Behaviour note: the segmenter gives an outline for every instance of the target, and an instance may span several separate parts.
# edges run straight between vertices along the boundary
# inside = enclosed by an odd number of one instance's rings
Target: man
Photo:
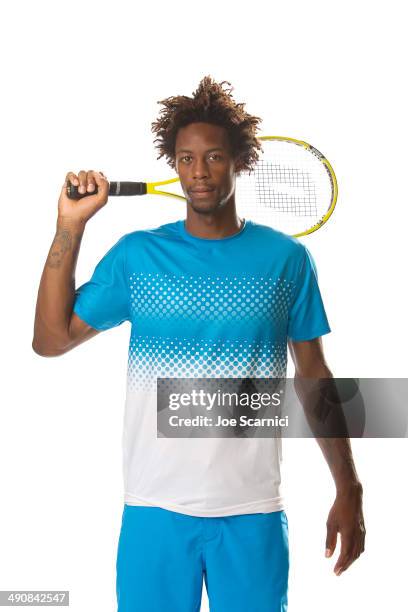
[[[162,113],[153,125],[159,152],[178,173],[187,202],[187,218],[149,231],[137,231],[124,235],[99,262],[90,281],[75,290],[74,274],[80,243],[87,221],[107,202],[109,183],[101,172],[68,173],[59,198],[57,230],[41,280],[38,297],[33,348],[39,355],[61,355],[98,333],[127,321],[131,322],[124,438],[125,503],[117,557],[118,612],[152,611],[192,612],[199,609],[204,577],[212,612],[286,611],[289,558],[287,520],[280,491],[280,438],[165,438],[157,433],[157,377],[285,377],[288,342],[298,378],[327,378],[332,376],[324,360],[321,336],[330,331],[317,282],[316,271],[310,253],[299,241],[268,227],[238,217],[235,207],[235,176],[252,168],[258,157],[259,142],[255,135],[259,121],[233,100],[230,91],[206,76],[192,97],[180,96],[162,100]],[[348,439],[318,439],[335,480],[337,495],[327,522],[326,556],[333,554],[338,531],[341,535],[341,553],[334,569],[339,575],[364,551],[364,525],[362,511],[362,490],[354,466]],[[67,179],[88,195],[79,201],[70,200],[66,194]]]

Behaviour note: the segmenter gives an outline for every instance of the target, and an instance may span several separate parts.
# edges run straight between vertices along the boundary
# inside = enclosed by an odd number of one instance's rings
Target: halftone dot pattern
[[[222,275],[200,276],[134,272],[129,278],[131,311],[132,319],[143,317],[180,321],[190,320],[197,321],[220,321],[254,323],[263,322],[267,323],[286,324],[295,286],[293,281],[288,281],[284,278],[247,275],[236,275],[228,276]]]
[[[128,389],[133,390],[155,390],[157,377],[190,378],[251,377],[255,378],[270,377],[284,377],[286,373],[287,357],[287,350],[286,343],[260,343],[243,340],[228,340],[216,339],[210,340],[136,335],[132,334],[129,347],[128,368]]]

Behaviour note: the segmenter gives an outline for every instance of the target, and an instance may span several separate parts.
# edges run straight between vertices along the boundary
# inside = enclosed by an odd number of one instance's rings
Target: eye
[[[186,155],[181,157],[180,156],[180,161],[184,162],[185,163],[189,163],[191,161],[191,157],[190,155]]]
[[[222,159],[221,155],[216,153],[212,153],[209,155],[210,159],[217,160],[215,161]]]

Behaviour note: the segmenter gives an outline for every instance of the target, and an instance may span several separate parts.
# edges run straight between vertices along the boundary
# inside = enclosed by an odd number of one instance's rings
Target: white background
[[[115,563],[122,508],[121,437],[126,375],[128,323],[102,334],[60,358],[41,358],[31,350],[34,310],[40,275],[54,235],[58,195],[67,170],[102,169],[111,181],[169,178],[166,163],[157,161],[149,126],[159,111],[156,102],[170,95],[190,95],[205,74],[233,83],[236,100],[247,102],[247,111],[263,117],[263,133],[293,136],[310,142],[327,155],[336,170],[340,190],[338,205],[328,225],[303,240],[314,256],[332,333],[323,339],[328,364],[337,377],[406,377],[406,138],[406,30],[402,2],[292,2],[145,2],[13,2],[2,8],[1,54],[2,58],[2,234],[0,243],[2,268],[2,364],[0,450],[1,477],[0,556],[0,589],[70,589],[72,610],[115,610]],[[331,572],[336,558],[324,559],[325,524],[334,496],[333,481],[315,440],[291,440],[284,443],[283,483],[287,501],[291,550],[290,611],[392,610],[398,612],[406,609],[407,440],[353,440],[355,462],[365,490],[366,552],[339,578]],[[113,200],[89,222],[83,240],[76,276],[77,286],[89,279],[96,263],[122,234],[185,217],[183,205],[162,198]],[[208,610],[207,597],[203,596],[203,612]]]

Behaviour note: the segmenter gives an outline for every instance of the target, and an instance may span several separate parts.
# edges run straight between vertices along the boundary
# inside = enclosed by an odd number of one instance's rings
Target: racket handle
[[[118,182],[110,182],[109,189],[109,196],[126,196],[143,195],[147,193],[147,185],[143,182],[132,182],[128,181]],[[73,185],[70,181],[68,181],[67,188],[67,194],[69,198],[77,200],[87,196],[96,194],[98,191],[97,185],[92,192],[78,193],[78,187]]]

